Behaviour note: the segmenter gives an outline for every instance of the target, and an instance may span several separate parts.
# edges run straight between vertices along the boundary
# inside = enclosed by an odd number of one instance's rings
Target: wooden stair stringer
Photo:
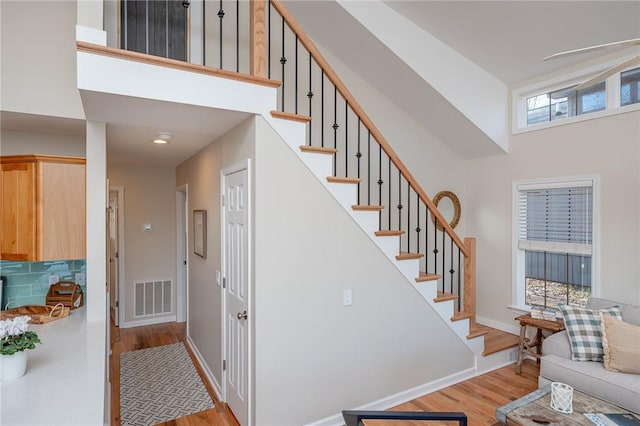
[[[306,141],[306,123],[272,117],[270,114],[263,116],[291,149],[316,177],[318,181],[322,184],[372,241],[379,248],[438,315],[468,348],[477,356],[481,355],[484,345],[484,336],[469,338],[469,320],[451,321],[454,311],[454,305],[452,301],[438,303],[434,301],[437,295],[437,280],[416,282],[416,277],[420,277],[419,259],[397,260],[400,236],[396,235],[379,237],[375,235],[378,225],[378,219],[379,211],[355,210],[351,207],[356,204],[357,196],[357,185],[353,183],[337,183],[327,180],[332,171],[332,156],[321,153],[302,151],[300,147],[301,141]]]

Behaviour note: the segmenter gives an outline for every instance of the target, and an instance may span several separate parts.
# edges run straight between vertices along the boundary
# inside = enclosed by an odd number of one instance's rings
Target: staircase
[[[357,204],[357,185],[362,181],[356,177],[337,177],[333,175],[333,157],[338,151],[333,148],[311,147],[299,144],[306,139],[307,127],[306,122],[298,117],[285,117],[276,112],[271,118],[270,123],[302,161],[352,218],[402,274],[415,289],[432,307],[474,354],[481,355],[484,348],[484,335],[488,331],[472,329],[473,313],[456,310],[459,295],[448,293],[438,290],[439,283],[442,279],[441,275],[427,272],[421,270],[421,261],[426,254],[414,252],[400,252],[398,248],[405,232],[401,230],[379,230],[379,215],[384,206],[378,205],[365,205]]]
[[[264,18],[267,23],[264,52],[257,48],[263,44],[258,40],[252,47],[254,63],[264,61],[264,69],[259,67],[258,76],[281,81],[283,85],[278,89],[277,108],[267,119],[290,147],[368,236],[474,354],[482,354],[486,329],[477,328],[475,317],[475,239],[469,238],[461,239],[454,231],[324,58],[279,0],[270,0],[266,11],[255,8],[252,12],[254,23]]]

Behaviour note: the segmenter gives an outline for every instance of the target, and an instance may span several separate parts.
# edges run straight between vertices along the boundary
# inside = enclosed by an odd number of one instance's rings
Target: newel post
[[[252,76],[261,77],[266,77],[266,13],[267,0],[251,0],[250,4],[250,72]]]
[[[464,238],[464,243],[468,251],[469,255],[464,257],[464,276],[463,299],[464,312],[472,314],[469,320],[469,327],[470,331],[476,328],[476,238]]]

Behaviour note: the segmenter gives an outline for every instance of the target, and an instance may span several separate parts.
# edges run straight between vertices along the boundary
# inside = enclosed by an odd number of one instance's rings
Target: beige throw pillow
[[[640,374],[640,325],[634,325],[615,318],[607,314],[601,313],[601,330],[603,339],[604,359],[604,366],[607,370],[624,373]]]

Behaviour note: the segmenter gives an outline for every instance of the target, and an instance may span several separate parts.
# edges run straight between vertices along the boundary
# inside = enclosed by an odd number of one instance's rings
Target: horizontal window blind
[[[593,219],[593,186],[576,186],[518,190],[518,232],[519,248],[524,249],[546,250],[556,252],[573,252],[583,254],[591,254]]]

